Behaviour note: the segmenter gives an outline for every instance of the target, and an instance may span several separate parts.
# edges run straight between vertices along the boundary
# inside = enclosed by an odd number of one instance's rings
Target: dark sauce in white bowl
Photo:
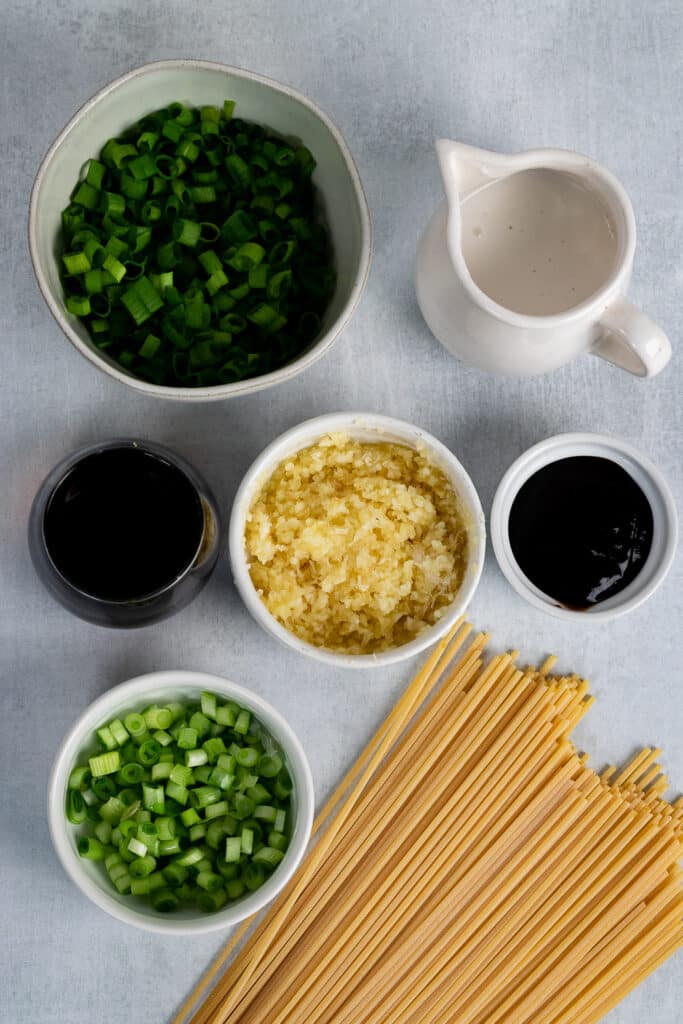
[[[626,470],[612,460],[594,456],[574,456],[555,461],[538,470],[523,483],[513,501],[508,522],[508,533],[513,556],[531,583],[562,606],[572,610],[584,611],[620,593],[639,575],[650,553],[653,537],[653,513],[646,495]]]

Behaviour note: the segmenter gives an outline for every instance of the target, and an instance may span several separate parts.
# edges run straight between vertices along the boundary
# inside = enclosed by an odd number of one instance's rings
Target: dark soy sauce
[[[202,539],[204,517],[200,499],[194,486],[181,470],[160,456],[135,445],[105,449],[88,455],[71,468],[52,493],[45,512],[43,526],[47,551],[56,569],[71,584],[82,592],[104,601],[121,602],[139,600],[155,593],[172,584],[193,562]]]
[[[558,460],[537,471],[521,487],[512,504],[508,528],[512,552],[519,566],[533,584],[560,604],[574,610],[584,610],[617,594],[636,578],[649,555],[653,534],[652,510],[643,491],[624,469],[609,459],[590,456],[577,456]]]

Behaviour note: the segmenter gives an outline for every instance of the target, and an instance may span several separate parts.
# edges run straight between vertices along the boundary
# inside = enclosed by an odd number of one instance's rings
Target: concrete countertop
[[[2,156],[0,262],[0,481],[0,657],[4,703],[0,723],[0,1019],[7,1024],[86,1024],[100,1018],[116,1024],[166,1021],[225,939],[220,935],[178,941],[136,931],[102,914],[71,884],[53,854],[44,815],[49,764],[64,732],[89,701],[116,682],[156,668],[189,667],[225,675],[258,691],[288,716],[309,755],[320,802],[405,687],[414,665],[361,674],[333,671],[279,648],[251,621],[229,579],[225,556],[201,597],[177,618],[139,631],[115,632],[88,625],[68,615],[46,594],[31,568],[25,538],[29,505],[42,478],[61,456],[82,444],[122,434],[140,434],[176,448],[206,474],[227,516],[240,476],[267,442],[303,418],[333,410],[367,408],[424,425],[454,450],[473,477],[488,515],[496,484],[509,463],[529,445],[557,431],[588,430],[617,434],[637,443],[667,476],[680,506],[683,499],[680,324],[683,151],[683,17],[678,0],[485,0],[477,5],[456,0],[365,0],[341,5],[324,0],[150,1],[130,7],[118,0],[5,0],[0,38]],[[52,138],[86,99],[125,70],[155,58],[198,56],[243,66],[288,82],[320,103],[342,130],[358,162],[375,222],[375,254],[369,283],[358,313],[331,352],[308,372],[280,388],[228,403],[184,406],[143,398],[98,373],[69,345],[50,316],[34,282],[25,241],[27,206],[33,175]],[[464,368],[442,350],[422,322],[411,285],[416,241],[441,195],[432,141],[440,135],[503,151],[555,145],[591,154],[619,177],[632,197],[640,233],[631,294],[670,334],[676,351],[670,367],[654,381],[642,381],[588,356],[544,378],[503,380]],[[595,766],[626,759],[639,744],[661,745],[674,789],[683,787],[681,664],[682,563],[680,556],[659,592],[638,612],[599,628],[556,620],[522,602],[505,582],[490,552],[470,616],[476,626],[494,631],[493,647],[517,646],[527,660],[557,652],[560,666],[587,674],[599,699],[578,733]],[[612,1024],[678,1024],[683,993],[679,962],[669,962],[609,1017]]]

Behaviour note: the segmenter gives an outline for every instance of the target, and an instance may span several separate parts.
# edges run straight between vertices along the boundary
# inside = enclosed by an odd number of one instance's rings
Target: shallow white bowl
[[[111,82],[87,102],[75,115],[51,145],[38,171],[31,195],[29,215],[29,247],[38,284],[49,309],[66,336],[83,356],[105,373],[140,392],[161,397],[194,401],[220,399],[256,391],[289,379],[308,367],[327,351],[353,314],[366,283],[371,257],[371,230],[369,210],[357,169],[342,135],[321,109],[297,91],[258,74],[219,63],[196,60],[167,60],[144,65]],[[135,378],[94,346],[83,323],[65,310],[59,274],[58,238],[62,211],[86,161],[97,154],[104,143],[144,115],[178,100],[193,105],[221,105],[225,99],[235,99],[238,117],[266,125],[281,134],[299,139],[311,150],[317,162],[313,177],[331,235],[338,281],[318,338],[297,359],[276,371],[244,381],[201,388],[164,387]]]
[[[490,523],[492,544],[500,569],[516,592],[531,604],[557,617],[573,621],[601,622],[618,617],[638,607],[653,594],[668,572],[676,550],[678,527],[676,507],[668,485],[656,466],[628,442],[610,436],[587,433],[569,433],[548,438],[527,450],[509,468],[499,484],[493,503]],[[562,606],[534,585],[522,571],[513,555],[509,538],[508,525],[511,507],[522,485],[541,468],[553,462],[575,456],[595,456],[609,459],[623,468],[642,489],[652,509],[654,530],[650,553],[638,576],[619,593],[585,611],[575,611]]]
[[[206,933],[230,927],[257,912],[278,894],[293,874],[304,855],[311,831],[314,809],[314,790],[309,765],[297,737],[279,712],[253,692],[220,677],[193,671],[161,671],[137,677],[111,689],[92,703],[77,720],[60,747],[52,767],[48,792],[48,823],[53,844],[65,870],[78,887],[99,907],[120,920],[149,931],[180,935]],[[92,750],[94,732],[102,724],[131,710],[139,710],[154,702],[162,704],[164,700],[198,699],[202,690],[209,690],[226,699],[232,699],[252,712],[280,746],[293,781],[292,805],[293,825],[290,844],[281,863],[259,889],[215,913],[186,910],[164,915],[135,897],[118,894],[110,884],[102,864],[79,857],[76,843],[81,830],[66,820],[65,804],[69,773],[84,754]]]
[[[355,668],[381,667],[411,658],[441,638],[451,627],[468,605],[478,585],[484,561],[486,534],[484,515],[476,490],[467,472],[452,452],[438,440],[420,428],[404,421],[370,413],[354,412],[325,415],[305,421],[277,438],[256,459],[243,479],[234,501],[229,528],[229,551],[234,582],[252,616],[274,638],[300,653],[335,666]],[[420,446],[443,472],[459,496],[469,536],[469,556],[466,574],[455,601],[439,621],[407,644],[375,654],[359,655],[338,653],[320,648],[301,640],[283,626],[272,616],[259,596],[250,577],[244,539],[247,514],[259,490],[283,460],[332,432],[343,432],[354,440],[393,442],[413,447]]]

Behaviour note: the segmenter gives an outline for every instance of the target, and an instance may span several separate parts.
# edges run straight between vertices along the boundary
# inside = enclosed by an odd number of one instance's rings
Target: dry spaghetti
[[[683,893],[679,863],[683,850],[683,801],[667,803],[657,750],[645,749],[619,773],[614,767],[597,776],[573,745],[569,735],[592,702],[587,683],[575,676],[549,676],[550,664],[520,671],[511,653],[483,660],[486,637],[479,635],[459,654],[470,627],[462,624],[437,648],[321,815],[317,841],[295,879],[245,942],[243,932],[229,945],[175,1019],[193,1024],[305,1024],[594,1024],[683,943]],[[198,1008],[192,1009],[218,975],[213,988]]]

